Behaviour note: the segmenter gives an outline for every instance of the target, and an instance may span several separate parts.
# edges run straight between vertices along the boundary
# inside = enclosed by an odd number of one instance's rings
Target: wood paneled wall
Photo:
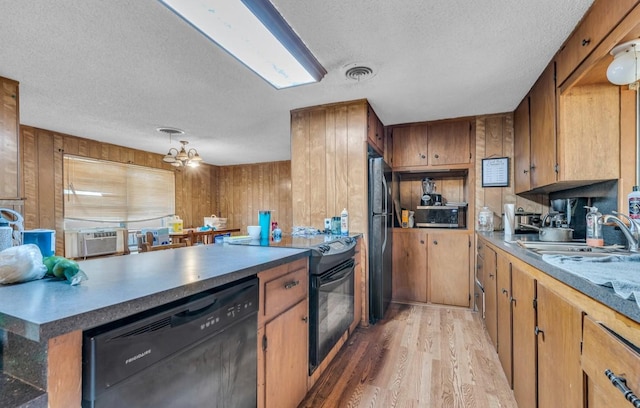
[[[206,164],[197,168],[177,169],[162,161],[162,155],[54,132],[29,126],[20,126],[21,188],[26,199],[24,207],[25,229],[43,228],[56,230],[56,250],[61,255],[64,247],[63,190],[62,158],[64,153],[80,156],[170,170],[175,170],[176,212],[184,221],[185,228],[203,226],[204,218],[213,214],[227,218],[227,225],[232,228],[239,228],[246,233],[246,226],[257,224],[258,209],[272,209],[272,220],[279,222],[279,226],[286,232],[291,231],[292,221],[291,180],[291,161],[220,167]]]
[[[484,205],[494,212],[494,226],[496,230],[502,229],[502,215],[505,203],[515,203],[516,209],[522,207],[525,212],[534,212],[543,214],[548,212],[549,203],[547,195],[534,195],[527,198],[514,194],[514,167],[513,163],[514,149],[513,113],[476,117],[476,123],[476,196],[475,215],[474,219],[477,225],[477,215]],[[509,157],[511,161],[509,168],[509,187],[482,188],[482,159],[491,157]]]
[[[25,229],[44,228],[56,230],[56,251],[61,254],[64,247],[63,192],[64,187],[62,158],[64,153],[93,158],[171,170],[172,166],[162,162],[162,155],[128,148],[27,126],[21,126],[20,140],[21,158],[22,190],[26,199],[24,207]],[[198,226],[202,224],[203,218],[215,212],[218,206],[217,183],[218,169],[214,166],[204,165],[195,169],[191,168],[176,170],[176,213],[183,218],[185,226]]]
[[[368,228],[367,213],[368,188],[367,183],[368,163],[367,150],[367,104],[365,100],[327,105],[292,111],[291,120],[293,226],[311,226],[323,230],[325,217],[339,216],[343,208],[347,208],[349,215],[349,231],[366,233]]]
[[[292,228],[291,172],[291,161],[281,161],[243,165],[218,167],[218,182],[219,212],[216,216],[227,218],[227,224],[236,228],[240,228],[242,234],[246,233],[247,225],[258,225],[258,211],[263,210],[271,210],[271,221],[276,221],[283,232],[290,233]]]

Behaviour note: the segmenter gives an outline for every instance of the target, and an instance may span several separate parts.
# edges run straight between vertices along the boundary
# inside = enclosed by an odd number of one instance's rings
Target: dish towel
[[[612,288],[616,294],[627,300],[633,299],[640,309],[640,254],[627,256],[584,257],[580,256],[552,255],[546,254],[541,258],[548,263],[599,285]]]

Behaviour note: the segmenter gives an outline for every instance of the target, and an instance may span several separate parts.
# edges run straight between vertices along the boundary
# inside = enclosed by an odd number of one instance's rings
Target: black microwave
[[[416,227],[441,228],[466,228],[466,218],[467,206],[446,206],[417,206],[414,217]]]

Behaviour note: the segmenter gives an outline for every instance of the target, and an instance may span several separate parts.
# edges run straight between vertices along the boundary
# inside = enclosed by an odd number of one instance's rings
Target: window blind
[[[160,218],[175,214],[175,176],[172,171],[68,155],[64,155],[63,166],[63,174],[65,179],[64,198],[64,219],[89,221],[126,223]]]

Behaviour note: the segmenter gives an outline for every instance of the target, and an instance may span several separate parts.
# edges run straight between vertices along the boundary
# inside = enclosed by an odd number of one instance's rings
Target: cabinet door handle
[[[625,399],[631,403],[635,408],[640,408],[640,398],[637,397],[630,388],[627,387],[625,378],[617,376],[608,368],[604,373],[614,386],[624,395]]]
[[[292,281],[287,283],[284,285],[285,289],[290,289],[300,284],[299,280],[295,280],[297,281]]]
[[[489,276],[491,278],[495,277],[494,276],[494,275],[490,273]]]
[[[425,159],[426,156],[424,154],[418,153],[419,158],[421,159]]]
[[[590,38],[585,38],[587,39],[582,39],[581,45],[584,46],[585,46],[589,45],[591,41]]]
[[[539,334],[543,334],[544,336],[544,332],[545,331],[541,330],[537,325],[534,330],[534,333],[537,337]]]
[[[513,297],[510,297],[510,302],[515,303],[516,301],[517,300]]]
[[[527,174],[529,171],[525,169],[525,170],[522,171],[524,172],[522,173]]]
[[[420,244],[424,244],[426,242],[424,240],[420,240]]]
[[[504,288],[502,288],[502,294],[508,295],[508,291]]]
[[[433,243],[434,245],[438,245],[438,241],[436,240],[434,240]]]
[[[437,158],[435,159],[439,158],[439,155],[438,154],[434,154],[434,158]]]
[[[302,319],[303,322],[308,323],[309,318],[307,317],[309,316],[304,316]]]

